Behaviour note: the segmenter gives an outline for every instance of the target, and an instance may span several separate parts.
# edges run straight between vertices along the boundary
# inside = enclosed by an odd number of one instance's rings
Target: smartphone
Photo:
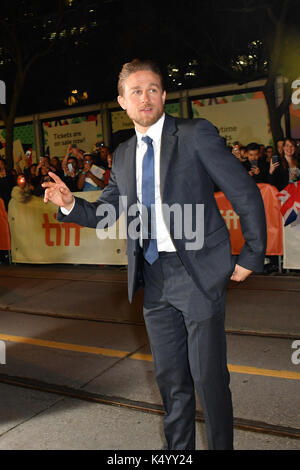
[[[258,165],[258,161],[257,160],[253,160],[250,162],[252,168],[253,167],[257,167]]]
[[[77,148],[77,145],[76,144],[72,144],[71,148]]]
[[[73,171],[73,167],[72,163],[68,163],[68,166],[67,164],[69,172],[72,172]]]
[[[272,156],[272,161],[273,165],[274,163],[278,163],[280,161],[280,157],[276,155],[274,156]]]
[[[95,148],[100,148],[105,146],[103,145],[105,145],[103,141],[101,142],[96,142],[95,146],[97,147]]]

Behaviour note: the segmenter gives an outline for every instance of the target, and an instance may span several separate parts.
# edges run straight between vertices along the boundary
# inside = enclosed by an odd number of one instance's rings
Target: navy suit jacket
[[[186,269],[203,294],[203,305],[198,307],[214,312],[220,308],[220,300],[232,273],[236,262],[247,269],[259,272],[263,270],[264,259],[266,247],[266,227],[264,207],[260,192],[256,185],[238,160],[226,147],[214,126],[206,119],[179,119],[166,115],[161,140],[160,185],[162,202],[169,205],[178,204],[183,208],[184,204],[204,204],[204,212],[204,243],[201,249],[185,249],[191,240],[187,239],[183,230],[183,236],[180,240],[174,236],[174,220],[170,220],[169,231],[179,256]],[[118,212],[119,196],[127,196],[127,207],[137,203],[136,176],[136,135],[118,146],[114,154],[109,184],[104,189],[99,199],[94,204],[77,197],[74,209],[67,217],[59,211],[57,220],[77,223],[83,226],[96,227],[101,218],[95,214],[99,204],[108,203],[113,205]],[[225,194],[231,203],[235,211],[239,215],[245,243],[238,258],[232,256],[229,233],[214,198],[214,182]],[[128,289],[129,301],[132,302],[135,292],[143,283],[141,272],[141,252],[138,239],[127,237],[128,272]],[[127,215],[127,228],[136,216]]]

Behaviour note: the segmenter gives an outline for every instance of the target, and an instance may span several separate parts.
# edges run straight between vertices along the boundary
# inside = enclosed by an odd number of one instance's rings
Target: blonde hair
[[[154,73],[159,76],[161,83],[162,88],[164,91],[164,82],[163,75],[159,67],[156,63],[151,60],[145,60],[133,59],[132,61],[124,64],[119,75],[118,86],[118,92],[120,96],[123,96],[124,90],[124,83],[127,78],[133,73],[145,70],[150,71]]]

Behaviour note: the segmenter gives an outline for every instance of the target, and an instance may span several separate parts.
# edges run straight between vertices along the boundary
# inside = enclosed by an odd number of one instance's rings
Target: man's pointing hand
[[[49,176],[55,181],[53,182],[44,182],[41,186],[45,188],[44,201],[46,203],[49,201],[60,207],[64,207],[68,210],[72,209],[74,198],[71,192],[64,182],[53,172],[48,172]]]

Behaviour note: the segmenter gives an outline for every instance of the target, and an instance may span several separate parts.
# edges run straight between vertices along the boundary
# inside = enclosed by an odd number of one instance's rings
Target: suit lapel
[[[127,202],[129,207],[137,202],[137,197],[136,174],[136,149],[137,139],[135,134],[128,142],[127,147],[125,151],[125,175],[127,183],[127,194],[128,200]]]
[[[168,171],[172,165],[178,157],[177,145],[178,143],[178,136],[176,135],[177,129],[174,118],[166,115],[162,133],[161,143],[160,166],[160,179],[161,195],[163,196],[165,191],[167,179]]]
[[[166,186],[168,170],[175,162],[178,157],[177,145],[178,141],[178,136],[176,135],[177,129],[174,118],[166,115],[162,133],[161,142],[160,165],[160,181],[161,193],[163,196]],[[127,181],[127,187],[128,207],[137,202],[136,170],[136,151],[137,139],[135,135],[128,141],[124,156],[125,166],[125,177]]]

